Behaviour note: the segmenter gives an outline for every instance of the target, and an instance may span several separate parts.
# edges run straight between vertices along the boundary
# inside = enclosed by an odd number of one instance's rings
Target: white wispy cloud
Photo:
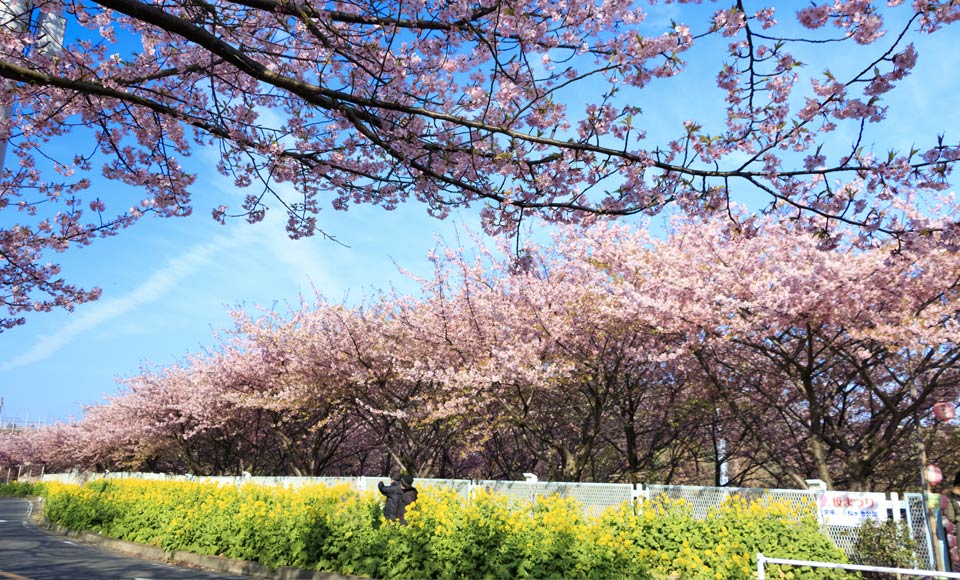
[[[203,268],[223,252],[241,244],[250,237],[242,228],[233,234],[219,236],[210,242],[193,246],[169,261],[126,295],[116,298],[103,300],[83,307],[69,317],[67,322],[55,332],[40,336],[25,352],[0,364],[0,372],[8,371],[48,359],[83,334],[102,326],[148,304],[156,302],[191,276]]]

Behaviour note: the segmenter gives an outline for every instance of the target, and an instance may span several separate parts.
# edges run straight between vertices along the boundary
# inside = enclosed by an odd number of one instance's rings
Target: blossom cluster
[[[173,217],[191,214],[199,170],[186,159],[215,146],[215,170],[241,193],[239,205],[212,200],[212,218],[262,221],[271,207],[287,214],[287,232],[295,238],[317,234],[319,210],[371,203],[389,209],[416,199],[433,217],[447,217],[451,207],[478,206],[487,232],[512,232],[530,213],[557,222],[678,210],[695,215],[714,215],[745,195],[760,194],[769,207],[816,230],[823,219],[891,238],[954,229],[956,206],[933,210],[934,196],[947,187],[958,154],[957,144],[916,134],[917,149],[889,155],[881,123],[892,116],[883,98],[915,68],[917,42],[960,19],[955,1],[820,0],[793,13],[764,6],[746,12],[738,2],[705,18],[697,2],[679,2],[677,21],[654,18],[661,7],[623,0],[580,2],[539,0],[377,2],[345,5],[270,1],[256,5],[219,0],[199,8],[190,0],[145,5],[133,0],[84,5],[59,0],[32,0],[24,13],[0,9],[0,111],[0,136],[13,161],[0,170],[0,265],[5,312],[0,329],[22,324],[25,312],[77,305],[100,295],[62,281],[48,256],[116,234],[146,215]],[[697,109],[666,120],[664,107],[642,107],[651,91],[702,93]],[[828,66],[839,52],[863,58],[845,74],[800,59],[810,48]],[[64,18],[69,33],[54,51],[44,37],[47,18]],[[842,129],[858,135],[851,144],[834,138]],[[918,215],[909,224],[898,220],[902,207]],[[703,57],[704,67],[687,64]]]
[[[799,486],[812,470],[824,480],[851,487],[871,486],[911,471],[902,438],[930,419],[936,401],[956,402],[960,354],[960,261],[931,234],[906,245],[875,245],[828,230],[816,234],[748,216],[742,219],[678,222],[663,240],[628,226],[598,223],[586,229],[569,226],[549,242],[528,245],[519,256],[514,248],[437,251],[435,275],[422,280],[421,295],[380,294],[353,308],[318,298],[290,311],[235,312],[236,328],[221,335],[217,348],[125,379],[124,389],[74,422],[0,438],[0,459],[9,464],[44,463],[51,469],[106,469],[211,474],[382,475],[398,468],[421,477],[517,479],[527,471],[560,481],[627,480],[716,485],[720,466],[727,466],[730,481]],[[936,446],[948,458],[951,446]]]

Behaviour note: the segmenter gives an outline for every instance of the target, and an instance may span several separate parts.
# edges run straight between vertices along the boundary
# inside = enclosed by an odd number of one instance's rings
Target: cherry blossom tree
[[[328,303],[319,296],[314,304],[304,303],[283,317],[270,312],[254,318],[237,312],[236,340],[230,346],[237,360],[224,365],[225,372],[236,373],[239,368],[248,367],[252,384],[266,385],[244,401],[253,408],[266,408],[284,412],[310,423],[315,439],[322,432],[326,438],[336,438],[337,446],[326,446],[328,460],[343,473],[385,474],[396,468],[419,474],[433,470],[434,452],[445,447],[430,438],[438,434],[436,427],[420,421],[424,416],[415,409],[422,400],[429,397],[430,381],[406,380],[404,358],[411,349],[398,348],[385,327],[387,320],[374,308],[350,308]],[[291,440],[286,452],[294,458],[307,441]],[[277,433],[284,439],[289,437],[290,425],[277,422]]]
[[[812,476],[842,488],[868,489],[916,480],[915,437],[954,449],[956,434],[930,423],[934,401],[957,401],[960,376],[960,260],[932,234],[905,246],[878,240],[870,248],[853,236],[831,239],[768,218],[679,219],[664,239],[625,224],[597,223],[589,228],[561,227],[549,243],[530,244],[520,255],[506,243],[499,249],[440,248],[432,257],[437,268],[414,297],[384,292],[355,307],[331,304],[320,297],[286,314],[237,315],[237,325],[214,350],[127,380],[127,391],[90,410],[81,422],[17,443],[0,441],[0,455],[32,454],[50,465],[178,465],[200,472],[323,473],[379,475],[398,467],[422,477],[517,477],[526,470],[561,480],[635,480],[673,483],[795,486]]]
[[[464,342],[452,346],[437,340],[450,325],[444,314],[436,312],[409,297],[390,296],[367,305],[341,328],[340,343],[344,348],[334,352],[349,358],[355,370],[350,382],[352,412],[377,435],[377,441],[392,457],[392,470],[405,471],[420,477],[449,476],[459,473],[466,456],[464,435],[469,426],[484,421],[482,416],[472,417],[456,403],[463,401],[458,385],[442,380],[457,373],[465,356],[471,359],[474,354]]]
[[[0,137],[13,154],[0,175],[0,209],[8,216],[0,233],[5,328],[21,323],[24,311],[72,306],[97,297],[99,290],[82,290],[61,279],[49,255],[117,233],[144,215],[181,216],[192,212],[196,174],[189,169],[189,155],[207,147],[218,151],[217,170],[246,195],[239,208],[219,199],[204,201],[218,221],[235,215],[259,222],[270,207],[287,214],[289,234],[295,238],[317,233],[316,213],[328,204],[340,210],[355,204],[375,204],[390,209],[412,199],[440,218],[453,207],[478,206],[488,231],[506,233],[531,214],[558,221],[659,212],[670,206],[694,213],[725,212],[736,190],[828,236],[842,224],[903,240],[938,230],[953,244],[957,230],[953,200],[935,195],[947,187],[958,150],[955,142],[917,134],[916,146],[884,143],[885,95],[912,72],[919,57],[915,40],[950,26],[960,15],[955,2],[820,1],[786,13],[736,0],[705,8],[694,2],[675,2],[678,20],[662,26],[659,5],[613,0],[579,3],[532,0],[482,0],[478,2],[347,2],[322,4],[277,1],[5,0],[0,6],[0,111]],[[648,132],[652,112],[638,106],[651,91],[677,90],[672,78],[690,76],[717,96],[664,131]],[[834,73],[815,62],[800,64],[811,47],[825,48],[812,58],[831,58],[848,45],[861,61]],[[61,15],[68,31],[61,46],[37,22]],[[711,74],[690,71],[687,59],[703,60]],[[856,135],[851,141],[836,138],[840,129]]]
[[[653,247],[662,261],[669,261],[668,252],[677,252],[671,279],[690,306],[680,316],[697,331],[691,349],[722,404],[745,426],[749,427],[763,464],[778,470],[770,475],[798,484],[811,475],[848,489],[868,489],[874,471],[890,459],[895,450],[916,445],[915,434],[921,422],[929,421],[933,401],[956,400],[960,356],[957,295],[960,271],[955,253],[941,249],[912,252],[881,245],[868,250],[848,245],[824,252],[817,237],[767,223],[760,234],[745,236],[715,222],[712,228],[700,223]]]
[[[689,392],[677,379],[678,372],[671,352],[681,337],[657,331],[656,312],[610,287],[608,274],[591,259],[574,255],[582,233],[572,228],[544,248],[529,247],[520,259],[506,246],[493,253],[449,248],[433,256],[438,267],[433,279],[426,282],[417,309],[438,322],[429,333],[439,357],[427,360],[442,386],[437,412],[462,420],[478,416],[485,418],[470,438],[478,444],[488,470],[495,465],[501,476],[515,479],[526,471],[561,480],[653,479],[669,480],[678,474],[696,440],[690,421]],[[655,417],[646,411],[654,405],[662,409]]]
[[[916,444],[917,428],[929,423],[933,401],[957,399],[958,315],[957,295],[960,272],[955,253],[931,240],[908,251],[894,244],[878,244],[870,248],[834,239],[824,249],[823,238],[768,220],[681,222],[670,236],[662,240],[630,227],[597,226],[570,234],[554,243],[570,268],[578,267],[586,274],[575,277],[583,300],[565,325],[572,329],[589,317],[591,308],[607,308],[607,321],[622,315],[662,336],[678,336],[673,344],[660,344],[655,359],[672,360],[683,373],[673,375],[691,395],[669,405],[669,414],[686,405],[699,406],[701,427],[690,424],[702,441],[715,441],[716,464],[725,459],[745,476],[763,469],[762,480],[801,486],[805,478],[816,477],[854,490],[870,487],[874,474]],[[590,284],[589,270],[603,273],[605,280]],[[686,456],[688,466],[696,455]]]
[[[341,408],[340,390],[330,384],[329,373],[319,372],[328,368],[326,357],[314,356],[304,359],[304,349],[309,349],[316,341],[302,340],[311,330],[302,324],[303,317],[291,311],[291,317],[278,324],[276,314],[266,313],[254,321],[240,311],[234,313],[236,326],[223,337],[217,351],[205,357],[198,367],[208,369],[208,381],[215,389],[203,406],[217,408],[217,399],[229,401],[231,406],[222,416],[221,422],[231,421],[237,414],[255,417],[256,421],[234,427],[235,432],[249,441],[248,445],[263,453],[263,459],[250,465],[247,471],[264,474],[289,473],[296,475],[319,475],[330,471],[345,472],[344,460],[359,447],[356,441],[367,440],[358,422]],[[218,422],[207,420],[205,424],[213,426]],[[250,456],[249,448],[240,455]]]

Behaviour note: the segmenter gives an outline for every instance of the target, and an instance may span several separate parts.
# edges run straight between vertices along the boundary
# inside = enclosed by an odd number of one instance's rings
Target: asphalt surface
[[[73,539],[51,533],[34,526],[29,521],[32,508],[30,501],[13,498],[0,498],[0,579],[29,580],[222,580],[251,577],[233,575],[196,569],[184,568],[113,554],[97,547],[80,543]]]

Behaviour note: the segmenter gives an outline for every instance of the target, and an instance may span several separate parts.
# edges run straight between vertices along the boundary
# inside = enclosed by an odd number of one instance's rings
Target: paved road
[[[64,537],[49,533],[30,524],[29,519],[30,502],[22,499],[0,498],[0,580],[132,580],[139,579],[162,580],[220,580],[244,578],[240,576],[176,567],[113,554],[92,546],[81,544]]]

